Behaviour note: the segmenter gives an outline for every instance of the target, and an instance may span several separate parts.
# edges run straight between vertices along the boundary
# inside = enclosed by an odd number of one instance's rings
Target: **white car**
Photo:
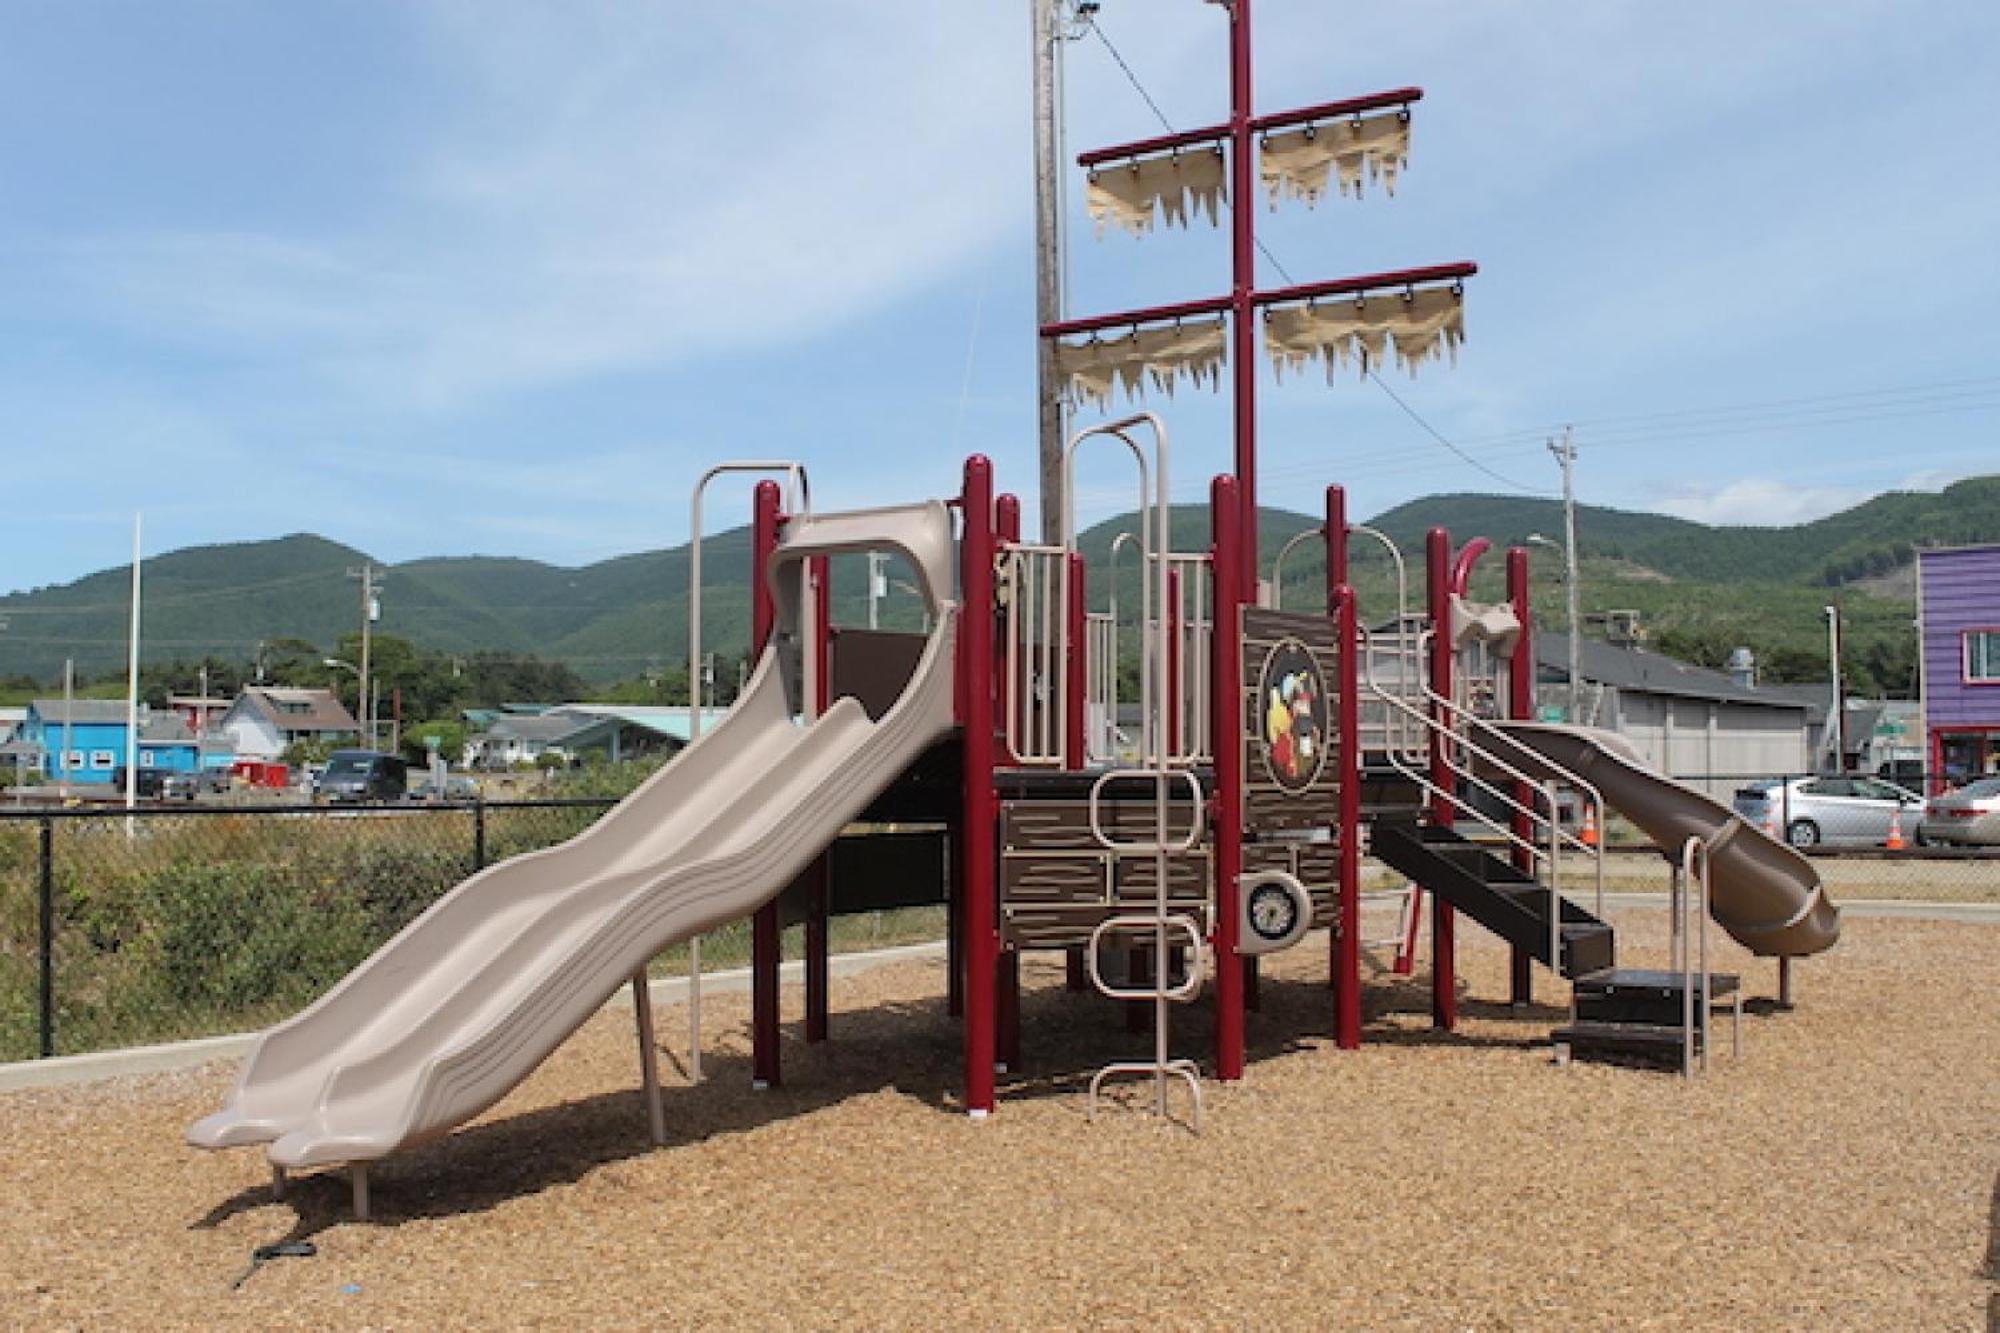
[[[1979,779],[1930,801],[1918,828],[1923,841],[1939,844],[2000,845],[2000,776]]]
[[[1737,790],[1733,806],[1753,826],[1775,830],[1794,847],[1833,846],[1882,846],[1888,842],[1892,821],[1899,819],[1904,840],[1922,840],[1920,822],[1925,808],[1923,797],[1891,783],[1868,776],[1825,776],[1755,783]]]

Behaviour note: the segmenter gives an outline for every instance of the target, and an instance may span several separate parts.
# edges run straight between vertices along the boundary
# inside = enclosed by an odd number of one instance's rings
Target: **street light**
[[[1578,723],[1580,715],[1580,668],[1579,597],[1575,551],[1573,543],[1566,546],[1538,533],[1531,533],[1525,538],[1529,544],[1545,547],[1563,554],[1568,642],[1568,692],[1567,720],[1573,725]]]
[[[321,660],[325,666],[331,669],[340,669],[351,673],[356,677],[358,690],[361,678],[361,671],[357,666],[344,660],[332,657],[325,657]],[[366,738],[366,744],[372,747],[374,738],[370,733]],[[365,701],[361,701],[360,707],[365,707]]]
[[[1822,608],[1828,622],[1829,650],[1832,684],[1832,705],[1829,734],[1831,738],[1835,773],[1845,772],[1844,697],[1841,675],[1840,634],[1840,611],[1836,605],[1827,605]]]

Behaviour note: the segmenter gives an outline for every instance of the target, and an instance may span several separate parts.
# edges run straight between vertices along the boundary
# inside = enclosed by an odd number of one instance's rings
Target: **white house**
[[[266,760],[278,759],[294,741],[351,740],[358,736],[359,724],[331,691],[323,689],[247,686],[221,717],[219,729],[230,738],[239,757]]]

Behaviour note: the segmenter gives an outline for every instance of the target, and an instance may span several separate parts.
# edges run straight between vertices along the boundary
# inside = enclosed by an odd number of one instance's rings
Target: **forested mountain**
[[[1938,493],[1889,493],[1826,519],[1789,527],[1715,527],[1654,514],[1581,505],[1578,524],[1585,612],[1635,609],[1656,647],[1714,666],[1739,642],[1757,650],[1771,677],[1805,679],[1825,676],[1823,605],[1838,600],[1847,616],[1849,671],[1861,688],[1905,690],[1915,663],[1910,602],[1853,584],[1907,562],[1915,544],[2000,541],[2000,475],[1959,482]],[[669,671],[685,658],[689,553],[685,546],[570,568],[502,557],[429,558],[386,568],[379,630],[443,654],[513,654],[561,661],[598,684]],[[217,658],[246,664],[279,639],[331,651],[359,628],[359,584],[347,575],[366,555],[315,535],[299,534],[279,539],[187,549],[152,558],[146,564],[144,650],[148,660]],[[85,676],[117,670],[124,660],[129,570],[121,567],[66,585],[0,596],[0,674],[53,682],[70,656]],[[1429,497],[1367,520],[1398,543],[1409,564],[1412,596],[1420,597],[1423,533],[1443,525],[1459,540],[1482,533],[1501,546],[1561,533],[1561,506],[1549,500],[1466,494]],[[705,541],[704,640],[725,654],[742,652],[748,629],[748,530],[735,528]],[[1355,541],[1355,577],[1367,616],[1381,619],[1395,610],[1394,582],[1379,544]],[[1321,543],[1306,540],[1285,563],[1286,605],[1313,605],[1324,585]],[[1109,591],[1105,564],[1113,537],[1136,526],[1131,515],[1090,528],[1081,541],[1095,573],[1091,601],[1102,607]],[[1545,625],[1560,626],[1560,562],[1551,551],[1534,552],[1535,599]],[[1318,517],[1266,509],[1259,525],[1265,569],[1288,539],[1317,525]],[[866,584],[859,560],[835,569],[836,617],[845,624],[865,621]],[[1172,515],[1176,550],[1202,550],[1209,542],[1206,506],[1181,506]],[[914,625],[916,601],[893,580],[883,623]],[[1137,599],[1136,559],[1121,557],[1121,595]],[[1481,595],[1498,596],[1498,559],[1482,567]]]

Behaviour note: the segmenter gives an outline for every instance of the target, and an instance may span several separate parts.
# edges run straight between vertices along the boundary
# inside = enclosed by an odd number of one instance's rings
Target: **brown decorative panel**
[[[1332,725],[1339,674],[1337,628],[1329,617],[1245,608],[1242,617],[1244,695],[1239,733],[1243,747],[1244,827],[1252,832],[1332,827],[1338,820],[1337,742]]]

